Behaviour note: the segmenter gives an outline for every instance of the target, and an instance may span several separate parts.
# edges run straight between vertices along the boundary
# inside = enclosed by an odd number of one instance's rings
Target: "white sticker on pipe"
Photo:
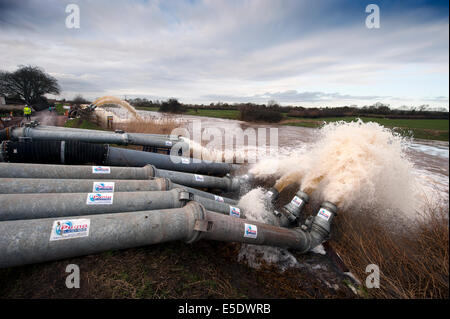
[[[69,239],[84,237],[89,236],[90,219],[73,219],[69,220],[57,220],[53,222],[53,225],[51,230],[50,241]]]
[[[188,158],[186,158],[182,157],[181,159],[181,163],[184,164],[189,164],[190,163],[190,159]]]
[[[229,215],[235,217],[240,218],[240,213],[241,215],[240,209],[237,207],[230,206],[230,211]]]
[[[93,185],[93,192],[97,192],[104,193],[114,192],[115,184],[115,182],[94,182]]]
[[[331,212],[323,208],[320,208],[320,209],[317,215],[318,216],[328,221],[332,214]]]
[[[111,171],[110,167],[102,166],[92,166],[92,173],[95,174],[110,174],[111,172]]]
[[[113,204],[113,199],[114,193],[88,193],[86,203],[88,205],[98,205]]]
[[[303,202],[303,200],[297,196],[294,196],[294,197],[291,201],[292,204],[298,207],[300,207]]]
[[[172,146],[172,141],[165,141],[165,145],[168,146]]]
[[[252,238],[256,239],[257,237],[257,227],[256,225],[246,224],[245,225],[244,237]]]
[[[195,174],[195,180],[200,182],[204,182],[204,177],[203,175],[199,175]]]

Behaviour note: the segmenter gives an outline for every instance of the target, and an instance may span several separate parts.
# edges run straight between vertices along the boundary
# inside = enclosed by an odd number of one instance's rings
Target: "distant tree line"
[[[400,108],[391,108],[389,104],[385,104],[379,102],[372,105],[360,107],[354,105],[350,106],[332,107],[313,107],[291,106],[281,106],[275,101],[271,100],[267,104],[245,103],[234,103],[232,104],[220,102],[207,104],[182,104],[178,100],[173,98],[166,101],[152,100],[138,98],[127,100],[134,106],[156,108],[162,112],[183,113],[190,109],[198,111],[202,109],[215,110],[240,110],[240,120],[250,121],[273,122],[278,122],[282,120],[283,114],[291,117],[308,118],[341,117],[377,117],[394,118],[417,119],[449,119],[449,112],[443,108],[434,109],[427,105],[423,105],[416,107],[412,107],[404,106]]]
[[[428,105],[424,105],[417,107],[390,108],[389,104],[377,103],[373,105],[360,107],[354,106],[330,107],[318,108],[290,107],[287,114],[292,117],[313,118],[336,117],[381,117],[385,118],[426,119],[448,119],[449,115],[448,111],[442,108],[442,109],[433,110]]]

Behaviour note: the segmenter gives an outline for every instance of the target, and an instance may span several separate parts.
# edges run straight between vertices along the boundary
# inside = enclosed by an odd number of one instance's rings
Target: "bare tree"
[[[32,105],[42,100],[43,95],[48,94],[60,94],[60,88],[56,79],[48,74],[43,70],[36,66],[25,66],[21,65],[16,71],[10,72],[0,71],[0,94],[3,94],[7,96],[17,96],[24,100],[27,104]]]

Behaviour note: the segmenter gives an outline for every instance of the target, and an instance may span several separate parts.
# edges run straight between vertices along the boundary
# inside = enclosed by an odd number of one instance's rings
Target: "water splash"
[[[406,156],[405,151],[408,142],[399,135],[375,122],[365,123],[359,120],[352,122],[340,122],[330,123],[322,127],[319,131],[319,139],[306,150],[292,155],[287,158],[280,158],[278,162],[271,160],[271,162],[263,161],[252,168],[251,172],[258,176],[265,177],[265,171],[276,171],[275,175],[278,179],[276,185],[277,189],[281,190],[292,182],[298,182],[304,191],[315,197],[335,203],[342,209],[371,207],[375,206],[381,209],[389,209],[398,210],[408,213],[414,208],[417,185],[413,172],[413,165]],[[265,167],[269,164],[278,166],[276,167]]]
[[[112,96],[103,96],[103,97],[96,99],[92,104],[97,106],[98,107],[107,104],[114,104],[124,108],[125,109],[137,120],[142,120],[141,116],[137,113],[136,109],[127,102],[116,97]]]

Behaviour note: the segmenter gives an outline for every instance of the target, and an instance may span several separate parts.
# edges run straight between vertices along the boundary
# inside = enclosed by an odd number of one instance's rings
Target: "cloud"
[[[382,17],[380,30],[370,30],[365,27],[365,4],[357,1],[243,1],[237,0],[205,1],[46,1],[30,0],[22,1],[0,0],[0,57],[3,69],[14,70],[18,64],[32,64],[40,66],[60,80],[63,96],[81,93],[93,98],[104,94],[177,97],[187,102],[208,102],[216,97],[263,99],[267,97],[281,101],[316,102],[325,101],[338,103],[349,100],[365,101],[381,97],[406,98],[419,101],[431,96],[448,96],[448,4],[423,4],[419,1],[402,6],[383,1],[379,1]],[[65,24],[65,5],[74,2],[80,6],[80,29],[66,29]],[[435,103],[447,103],[440,99]]]
[[[270,100],[275,100],[279,102],[301,103],[308,102],[326,102],[338,100],[341,101],[364,100],[378,100],[391,98],[387,96],[355,96],[347,94],[318,92],[299,92],[295,90],[287,90],[289,91],[271,93],[267,92],[263,94],[255,95],[247,97],[243,96],[210,95],[204,96],[208,99],[211,99],[217,101],[246,102],[257,102],[264,103]]]

